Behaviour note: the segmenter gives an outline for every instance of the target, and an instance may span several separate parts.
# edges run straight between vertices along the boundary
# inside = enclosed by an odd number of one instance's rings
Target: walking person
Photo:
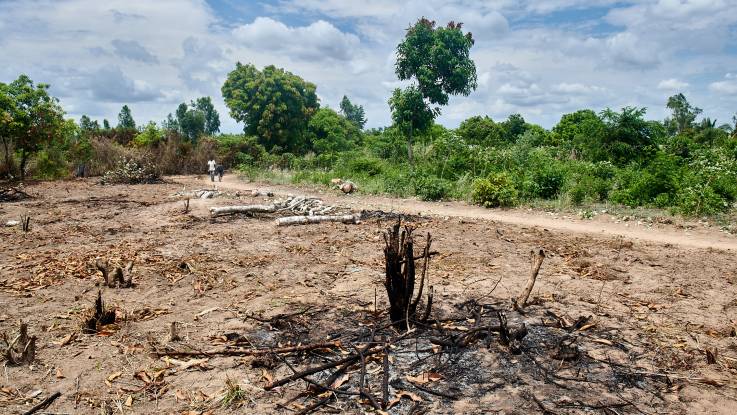
[[[212,182],[214,182],[216,167],[217,165],[213,158],[207,162],[208,168],[208,172],[210,176]]]

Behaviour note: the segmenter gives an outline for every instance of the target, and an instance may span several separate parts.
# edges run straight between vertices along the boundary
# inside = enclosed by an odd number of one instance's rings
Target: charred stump
[[[411,322],[417,319],[417,307],[422,296],[429,265],[431,240],[431,235],[427,234],[426,243],[421,256],[417,258],[414,257],[414,240],[411,227],[407,226],[402,227],[401,218],[384,235],[385,246],[384,251],[385,255],[386,277],[384,284],[386,288],[390,306],[389,313],[391,321],[397,329],[409,328]],[[414,295],[416,279],[416,268],[415,260],[423,260],[422,271],[417,296]],[[432,303],[431,294],[428,299],[425,312],[422,318],[426,320],[429,316]]]

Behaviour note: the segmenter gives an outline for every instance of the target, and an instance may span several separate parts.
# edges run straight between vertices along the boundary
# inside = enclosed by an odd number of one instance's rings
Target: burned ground
[[[36,339],[35,359],[31,365],[6,365],[0,381],[0,412],[23,413],[57,390],[62,394],[49,409],[56,413],[207,413],[296,413],[328,397],[316,411],[358,413],[372,411],[370,401],[353,395],[301,394],[309,386],[301,379],[271,390],[268,385],[300,370],[353,354],[371,332],[387,342],[402,335],[387,328],[382,232],[396,220],[393,214],[369,213],[360,225],[334,224],[276,227],[270,215],[235,216],[210,220],[208,207],[263,202],[266,198],[232,193],[215,199],[192,199],[185,214],[180,183],[128,186],[101,186],[89,180],[35,184],[24,189],[32,198],[0,204],[1,222],[30,216],[30,231],[24,233],[19,226],[0,228],[0,333],[0,347],[11,342],[22,320]],[[714,249],[697,249],[611,237],[574,234],[474,219],[411,217],[417,236],[432,232],[434,256],[428,279],[434,290],[433,317],[447,336],[459,335],[481,325],[498,325],[497,310],[505,313],[511,326],[525,323],[527,330],[518,355],[499,343],[497,333],[487,332],[467,347],[438,346],[430,338],[439,334],[421,330],[389,346],[390,399],[398,399],[388,413],[735,413],[737,352],[734,252]],[[179,351],[210,352],[231,346],[252,349],[312,344],[334,342],[332,346],[283,355],[225,356],[202,352],[199,356],[157,356],[153,352]],[[524,315],[511,309],[510,299],[518,295],[530,273],[530,249],[543,248],[547,255]],[[106,287],[95,263],[98,258],[121,268],[133,260],[132,287]],[[377,400],[382,399],[383,351],[365,358],[366,386]],[[116,322],[100,325],[91,335],[81,329],[100,291]],[[356,362],[332,385],[355,392],[362,369]],[[332,373],[326,370],[311,377],[319,384]],[[179,340],[170,341],[171,322],[176,322]]]

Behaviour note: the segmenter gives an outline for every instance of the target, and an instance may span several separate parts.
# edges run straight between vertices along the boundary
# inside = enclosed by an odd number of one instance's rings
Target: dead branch
[[[173,320],[170,325],[170,329],[169,340],[170,342],[174,342],[180,340],[180,338],[177,332],[177,323]]]
[[[156,351],[152,353],[159,357],[164,356],[178,357],[193,356],[259,356],[264,355],[289,353],[314,350],[319,349],[328,349],[340,347],[342,344],[338,341],[333,342],[317,343],[303,345],[274,348],[248,349],[220,349],[204,351],[195,351],[191,350],[183,351]]]
[[[240,206],[218,207],[214,207],[210,208],[211,217],[215,217],[240,213],[271,213],[276,212],[278,208],[276,204],[272,204],[268,205],[248,205]]]
[[[30,198],[31,196],[18,187],[9,187],[0,189],[0,202],[18,201],[26,198]]]
[[[277,226],[285,226],[309,224],[314,224],[326,222],[338,222],[348,224],[356,224],[360,223],[360,216],[353,214],[351,215],[336,215],[314,216],[294,216],[279,218],[276,221]]]
[[[525,307],[527,301],[532,291],[534,286],[541,266],[545,256],[543,249],[539,249],[538,251],[531,251],[531,274],[529,279],[524,289],[517,299],[516,303],[519,308]]]
[[[270,390],[294,381],[316,373],[342,365],[349,362],[354,362],[360,359],[360,354],[353,354],[339,360],[331,362],[318,366],[306,369],[302,371],[273,382],[271,384],[264,387],[265,390]],[[378,353],[384,350],[383,346],[373,348],[369,349],[361,354],[365,357]]]
[[[49,406],[58,398],[61,396],[61,393],[57,391],[29,410],[23,414],[26,415],[31,415],[41,410],[45,409]]]

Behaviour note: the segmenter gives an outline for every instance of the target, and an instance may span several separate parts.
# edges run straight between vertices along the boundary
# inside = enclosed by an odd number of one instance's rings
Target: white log
[[[313,224],[325,222],[339,222],[349,224],[356,224],[360,223],[360,219],[359,215],[333,215],[331,216],[294,216],[278,218],[276,221],[277,226],[284,226],[308,224]]]
[[[238,206],[218,207],[214,207],[210,208],[211,216],[215,217],[220,216],[233,214],[240,213],[272,213],[276,211],[278,207],[274,204],[269,205],[250,205]]]

